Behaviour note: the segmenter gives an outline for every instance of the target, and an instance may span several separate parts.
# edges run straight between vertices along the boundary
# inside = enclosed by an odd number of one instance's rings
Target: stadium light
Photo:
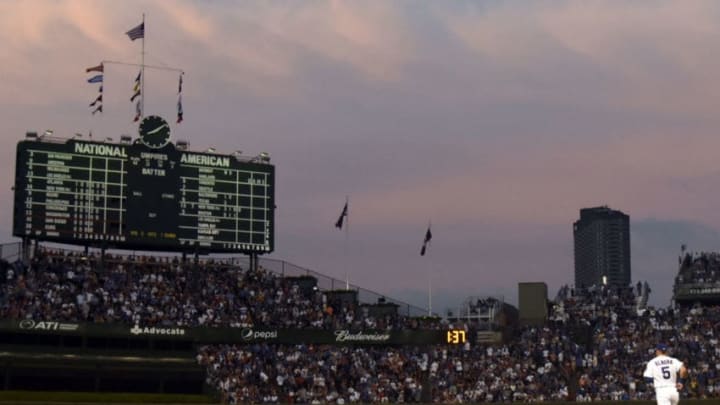
[[[268,163],[270,162],[270,157],[269,153],[265,152],[261,152],[260,154],[254,157],[249,161],[251,162],[255,162],[255,163],[259,162]]]
[[[208,153],[215,153],[216,151],[217,150],[213,147],[208,147],[210,148],[207,148],[205,152]]]
[[[26,139],[37,139],[38,137],[38,136],[37,132],[32,131],[28,131],[27,133],[26,131]]]
[[[133,141],[132,140],[131,136],[124,134],[120,136],[120,143],[123,144],[129,144]]]
[[[178,140],[176,143],[176,149],[181,150],[187,150],[189,145],[188,141],[184,140]]]

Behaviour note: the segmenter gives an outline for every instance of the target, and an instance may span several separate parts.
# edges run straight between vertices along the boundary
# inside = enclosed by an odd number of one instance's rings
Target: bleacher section
[[[674,297],[675,301],[682,305],[688,305],[698,302],[714,304],[720,304],[720,253],[708,252],[692,253],[688,252],[679,258],[680,268],[675,280],[674,293]]]
[[[398,313],[409,311],[409,306],[380,296],[375,303],[360,302],[360,290],[320,290],[317,278],[308,272],[297,274],[297,267],[283,266],[282,275],[262,268],[248,269],[227,258],[185,262],[179,257],[97,255],[89,252],[42,249],[29,261],[21,261],[15,254],[0,263],[0,370],[5,376],[3,389],[51,389],[195,393],[214,388],[203,385],[205,372],[195,359],[197,345],[239,343],[248,345],[262,343],[285,344],[308,343],[342,345],[362,344],[399,345],[436,343],[445,338],[438,327],[421,330],[437,320],[411,319]]]
[[[709,303],[657,309],[646,305],[651,291],[646,282],[624,288],[598,286],[582,289],[564,286],[548,306],[547,320],[518,327],[509,315],[505,319],[511,333],[500,342],[478,342],[495,330],[484,328],[489,320],[497,329],[506,304],[491,297],[466,299],[467,314],[449,319],[409,317],[392,301],[362,302],[358,292],[323,288],[314,276],[248,268],[231,261],[212,260],[189,264],[175,258],[145,257],[113,257],[99,263],[92,255],[46,252],[27,263],[3,263],[0,281],[0,365],[6,377],[4,388],[169,391],[213,390],[227,403],[252,402],[256,403],[443,402],[490,402],[564,400],[630,400],[651,398],[652,392],[640,375],[657,342],[666,342],[691,371],[684,397],[720,399],[720,306]],[[712,283],[713,259],[704,258],[681,269],[682,283]],[[464,335],[468,341],[450,339]]]

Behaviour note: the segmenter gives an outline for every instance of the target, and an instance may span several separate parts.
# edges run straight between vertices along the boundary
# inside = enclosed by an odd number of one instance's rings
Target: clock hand
[[[169,125],[165,124],[153,130],[147,132],[148,135],[150,135],[154,134],[158,132],[162,129],[168,126]]]

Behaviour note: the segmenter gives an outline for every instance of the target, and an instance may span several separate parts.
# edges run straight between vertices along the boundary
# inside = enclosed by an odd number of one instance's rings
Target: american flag
[[[142,23],[136,27],[126,32],[129,38],[133,41],[140,38],[144,38],[144,22]]]

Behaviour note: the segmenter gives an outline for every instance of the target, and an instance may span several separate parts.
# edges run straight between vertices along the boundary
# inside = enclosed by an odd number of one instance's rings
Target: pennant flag
[[[102,113],[103,110],[102,105],[101,103],[96,109],[92,111],[92,115],[95,115],[96,112],[98,112]]]
[[[134,84],[133,91],[136,92],[140,91],[141,83],[141,79],[142,71],[140,71],[137,76],[134,82]]]
[[[335,227],[342,229],[345,218],[348,216],[348,202],[346,202],[342,211],[342,212],[339,217],[335,224]]]
[[[102,93],[103,92],[103,88],[102,84],[99,88],[99,93]]]
[[[96,75],[89,79],[88,78],[88,83],[98,83],[103,82],[103,75]]]
[[[420,254],[423,256],[425,255],[427,248],[428,245],[432,238],[432,234],[431,231],[430,226],[429,226],[426,232],[421,250]]]
[[[180,124],[183,120],[182,96],[182,95],[183,73],[181,73],[179,77],[178,92],[177,113],[177,119],[176,123]]]
[[[89,106],[91,107],[96,105],[97,103],[101,103],[102,101],[102,94],[100,94]]]
[[[102,63],[100,65],[92,67],[90,67],[86,69],[86,73],[92,72],[94,71],[103,73],[104,71],[104,67]]]
[[[141,85],[142,69],[138,74],[134,82],[133,91],[134,92],[131,98],[130,99],[131,102],[134,102],[136,98],[140,96],[141,94]]]
[[[126,32],[126,33],[132,42],[133,41],[137,39],[144,38],[144,22],[139,25]]]
[[[177,109],[177,119],[176,123],[180,124],[183,120],[183,112],[181,95],[180,94],[178,98]]]
[[[140,118],[142,113],[141,114],[142,108],[141,110],[140,100],[138,100],[136,104],[136,116],[135,116],[133,121],[135,122],[139,121]]]

